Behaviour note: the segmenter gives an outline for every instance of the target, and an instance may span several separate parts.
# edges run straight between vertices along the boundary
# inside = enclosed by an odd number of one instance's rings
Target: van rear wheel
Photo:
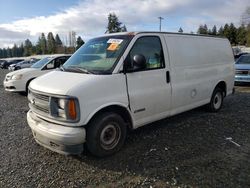
[[[215,90],[214,90],[209,104],[208,105],[208,110],[211,112],[218,112],[221,108],[223,104],[224,94],[223,96],[223,91],[219,88],[215,88]]]
[[[122,117],[119,115],[115,113],[110,112],[106,112],[106,113],[101,114],[94,118],[90,123],[87,128],[86,146],[90,153],[96,156],[101,157],[111,155],[120,150],[124,143],[125,142],[127,130],[126,125]]]

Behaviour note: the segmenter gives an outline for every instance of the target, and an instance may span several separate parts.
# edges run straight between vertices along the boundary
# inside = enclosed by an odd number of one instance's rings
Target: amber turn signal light
[[[69,114],[70,119],[75,120],[77,117],[76,107],[75,100],[74,99],[70,99],[68,102],[68,106]]]

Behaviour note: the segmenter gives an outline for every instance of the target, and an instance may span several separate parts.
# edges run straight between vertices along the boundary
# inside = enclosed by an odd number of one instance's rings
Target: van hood
[[[22,69],[11,72],[6,75],[11,76],[19,74],[29,74],[31,72],[38,71],[42,71],[40,69],[34,68],[24,68],[26,69]]]
[[[102,79],[100,75],[87,74],[68,72],[57,71],[53,71],[49,73],[48,73],[37,78],[33,80],[30,84],[30,88],[36,91],[38,91],[51,94],[62,95],[69,95],[69,91],[74,88],[81,87],[85,87],[89,84],[93,84],[94,81],[98,79]]]

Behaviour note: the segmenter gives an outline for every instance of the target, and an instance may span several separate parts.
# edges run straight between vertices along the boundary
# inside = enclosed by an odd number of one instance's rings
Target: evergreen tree
[[[246,46],[249,47],[250,47],[250,24],[249,23],[247,27],[246,31],[247,29],[246,42]]]
[[[198,29],[197,34],[201,34],[203,31],[203,25],[200,25]]]
[[[42,54],[46,54],[47,52],[47,43],[46,38],[44,33],[42,33],[40,38],[38,42],[40,46]]]
[[[20,57],[24,56],[24,46],[22,42],[18,49],[18,57]]]
[[[12,54],[12,52],[10,48],[8,47],[6,51],[8,59],[9,57],[13,57]]]
[[[232,45],[236,45],[236,38],[237,30],[233,23],[231,23],[229,27],[229,38],[228,38]]]
[[[49,54],[51,54],[55,53],[56,49],[56,45],[54,37],[52,32],[49,32],[47,38],[47,49]]]
[[[217,35],[217,29],[215,24],[212,29],[211,35],[212,34],[213,35]]]
[[[55,39],[56,49],[56,53],[65,53],[64,47],[62,42],[58,34],[56,34]]]
[[[225,24],[223,30],[223,36],[226,36],[224,37],[229,38],[230,35],[230,31],[229,26],[228,24]]]
[[[18,52],[17,54],[18,49],[16,44],[15,43],[12,49],[12,56],[14,57],[18,57]]]
[[[239,45],[246,45],[246,41],[247,31],[244,25],[242,24],[237,30],[236,39],[236,43]]]
[[[204,26],[204,34],[208,34],[208,28],[206,24]]]
[[[61,40],[58,34],[56,34],[55,38],[55,42],[57,47],[61,47],[63,45]]]
[[[208,34],[208,28],[206,24],[204,25],[200,25],[200,26],[197,33],[200,34]]]
[[[42,54],[41,43],[41,37],[39,36],[36,46],[35,45],[36,50],[36,54]]]
[[[24,43],[24,54],[22,55],[26,56],[30,56],[32,53],[32,48],[33,46],[30,40],[28,39],[26,39]]]
[[[4,47],[3,50],[3,58],[7,58],[7,51]]]
[[[208,35],[212,35],[212,30],[210,29],[208,29]]]
[[[180,27],[178,31],[179,33],[183,33],[183,29]]]
[[[79,35],[76,42],[76,49],[78,49],[85,43]]]
[[[218,35],[220,36],[224,36],[224,30],[222,26],[221,26],[218,31]]]
[[[32,54],[38,54],[37,51],[37,49],[35,45],[32,45]]]
[[[124,24],[122,27],[122,23],[119,20],[117,16],[113,13],[110,13],[108,16],[108,22],[107,31],[104,33],[113,33],[127,31],[126,27]]]

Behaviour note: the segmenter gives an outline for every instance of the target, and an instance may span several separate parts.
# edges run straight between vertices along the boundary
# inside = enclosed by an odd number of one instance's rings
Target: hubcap
[[[214,107],[215,109],[219,109],[221,107],[222,101],[222,94],[219,92],[217,92],[214,98],[214,103],[213,101]]]
[[[113,124],[107,124],[109,125],[105,126],[101,133],[100,138],[101,144],[104,149],[109,150],[114,148],[119,142],[121,134],[121,130],[119,126],[115,123],[111,123]]]

